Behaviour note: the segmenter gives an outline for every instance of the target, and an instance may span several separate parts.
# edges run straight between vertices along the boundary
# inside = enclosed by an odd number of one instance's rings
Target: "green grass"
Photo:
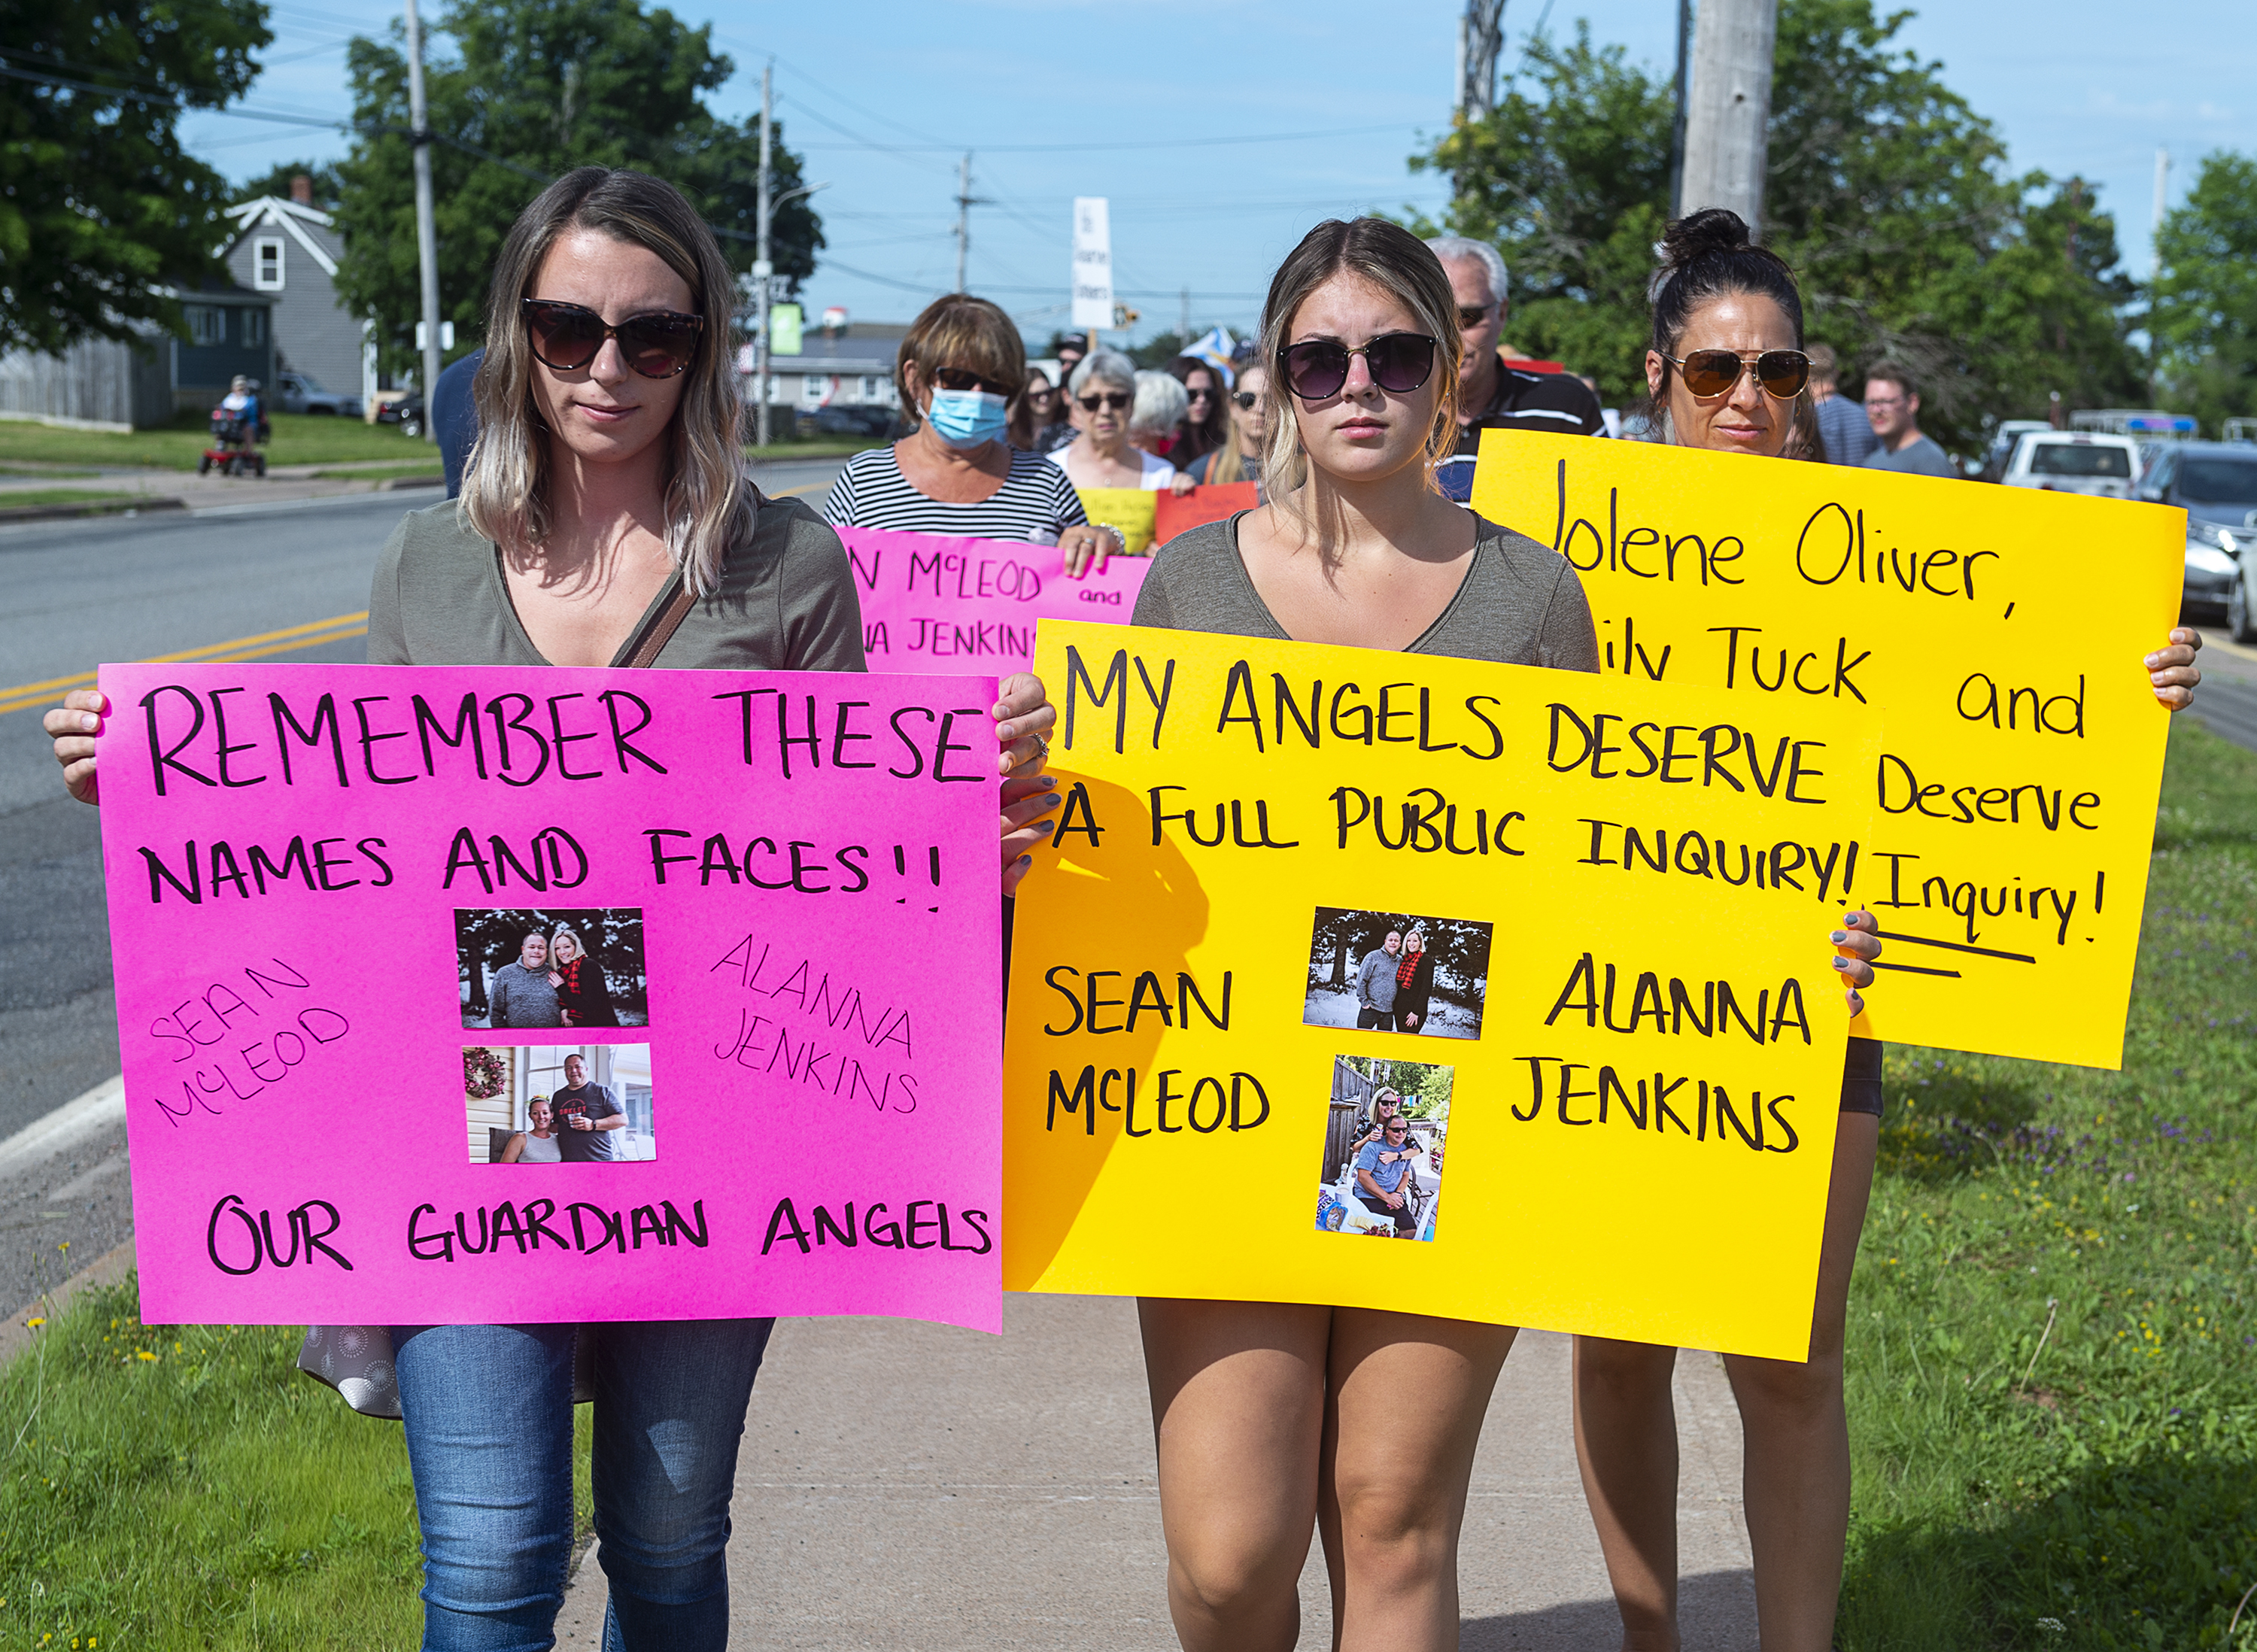
[[[2257,1159],[2250,1114],[2257,1070],[2257,757],[2183,721],[2174,729],[2123,1070],[2120,1073],[1893,1047],[1888,1055],[1889,1120],[1850,1306],[1847,1393],[1857,1484],[1838,1643],[1848,1652],[1906,1648],[2197,1648],[2220,1647],[2237,1602],[2257,1578]],[[2257,1597],[2231,1641],[2234,1652],[2257,1648]]]
[[[170,427],[127,433],[90,431],[49,427],[22,420],[0,420],[0,460],[21,463],[126,466],[194,470],[210,434],[207,411],[180,413]],[[277,413],[270,414],[273,439],[265,449],[271,464],[330,463],[421,457],[427,462],[435,461],[436,448],[403,436],[395,426],[369,426],[356,419]]]
[[[108,509],[124,510],[136,508],[146,502],[147,495],[114,490],[61,487],[0,491],[0,515],[12,509],[66,505],[98,504]]]
[[[0,1375],[0,1647],[162,1648],[336,1648],[344,1652],[414,1648],[420,1637],[418,1531],[400,1425],[362,1417],[294,1366],[301,1334],[295,1328],[143,1327],[135,1317],[134,1285],[87,1292]],[[580,1530],[588,1529],[587,1410],[577,1411],[576,1500]]]
[[[393,462],[357,464],[351,468],[321,468],[312,473],[316,477],[343,480],[379,480],[399,476],[423,476],[438,477],[443,475],[443,465],[435,455],[427,460],[408,460]]]

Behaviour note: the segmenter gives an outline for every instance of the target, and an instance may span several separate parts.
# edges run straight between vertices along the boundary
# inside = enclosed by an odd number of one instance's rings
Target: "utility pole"
[[[1702,0],[1695,25],[1680,205],[1684,213],[1716,206],[1732,209],[1758,233],[1767,166],[1767,132],[1775,39],[1777,0]]]
[[[1507,0],[1467,0],[1460,20],[1457,47],[1458,94],[1456,113],[1468,124],[1491,114],[1495,104],[1496,65],[1503,42],[1502,21]]]
[[[428,115],[423,70],[423,50],[416,0],[405,0],[409,76],[410,126],[424,341],[421,377],[424,407],[422,431],[425,441],[435,443],[437,436],[432,415],[442,354],[439,291]]]
[[[971,195],[970,180],[973,154],[967,151],[961,159],[959,172],[959,189],[956,199],[959,215],[955,235],[957,242],[957,257],[954,291],[960,293],[966,291],[969,237],[969,207],[978,204],[989,204],[986,199]]]
[[[2167,214],[2168,180],[2170,161],[2168,149],[2160,147],[2156,151],[2151,225],[2151,286],[2161,278],[2162,264],[2159,237]]]
[[[1692,23],[1692,0],[1678,0],[1677,43],[1670,179],[1670,215],[1673,219],[1683,215],[1683,185],[1688,105],[1688,92]]]
[[[770,244],[772,204],[771,139],[773,61],[762,72],[756,210],[756,258],[752,270],[756,288],[755,385],[756,399],[755,443],[765,449],[770,440],[769,379],[771,280],[773,272]]]
[[[1181,289],[1178,334],[1179,340],[1185,343],[1190,342],[1191,311],[1191,296],[1190,290],[1187,285]]]

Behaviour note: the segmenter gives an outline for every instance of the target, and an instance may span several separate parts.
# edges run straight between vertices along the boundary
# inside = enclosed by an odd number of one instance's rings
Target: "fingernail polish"
[[[1837,930],[1831,933],[1830,938],[1832,942],[1838,944],[1845,942],[1847,938],[1847,932],[1841,930]]]
[[[1039,783],[1046,788],[1057,787],[1058,781],[1056,775],[1045,774],[1040,778]]]

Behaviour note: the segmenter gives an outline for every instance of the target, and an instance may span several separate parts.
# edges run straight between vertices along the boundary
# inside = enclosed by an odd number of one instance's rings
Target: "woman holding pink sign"
[[[673,187],[635,172],[584,166],[544,190],[514,224],[492,277],[485,358],[476,381],[480,429],[459,501],[408,514],[380,556],[371,598],[371,663],[860,671],[865,667],[853,576],[838,537],[797,500],[762,498],[743,474],[740,395],[728,347],[735,283],[711,232]],[[357,1408],[404,1419],[424,1546],[425,1647],[438,1652],[550,1644],[573,1539],[572,1410],[577,1372],[594,1398],[595,1520],[610,1587],[605,1646],[716,1652],[727,1641],[727,1512],[745,1411],[773,1320],[316,1329],[308,1344],[350,1359],[325,1371]],[[1055,794],[1039,769],[1052,716],[1038,680],[1007,677],[997,705],[1003,893],[1014,888]],[[97,801],[96,745],[107,705],[97,692],[76,691],[45,720],[72,794]],[[538,1121],[515,1139],[517,1161],[546,1156]]]

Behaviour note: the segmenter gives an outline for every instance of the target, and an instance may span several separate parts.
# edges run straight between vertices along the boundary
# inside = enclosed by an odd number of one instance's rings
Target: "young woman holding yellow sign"
[[[1834,1154],[1809,1359],[1801,1363],[1729,1355],[1725,1360],[1744,1427],[1744,1509],[1754,1556],[1758,1618],[1765,1652],[1822,1652],[1831,1645],[1850,1507],[1850,1460],[1843,1387],[1843,1347],[1848,1291],[1875,1163],[1881,1106],[1879,1044],[1852,1038]],[[1711,208],[1669,226],[1645,367],[1657,422],[1669,441],[1712,450],[1779,456],[1792,440],[1809,378],[1799,293],[1790,268],[1773,251],[1752,245],[1737,215]],[[1670,1385],[1676,1349],[1582,1336],[1576,1349],[1576,1439],[1584,1482],[1624,1621],[1625,1652],[1675,1652],[1677,1441]],[[2145,660],[2158,700],[2175,712],[2191,702],[2198,633],[2182,628]],[[1831,938],[1864,960],[1878,956],[1877,920],[1858,911]],[[1842,957],[1853,1013],[1871,971]]]

